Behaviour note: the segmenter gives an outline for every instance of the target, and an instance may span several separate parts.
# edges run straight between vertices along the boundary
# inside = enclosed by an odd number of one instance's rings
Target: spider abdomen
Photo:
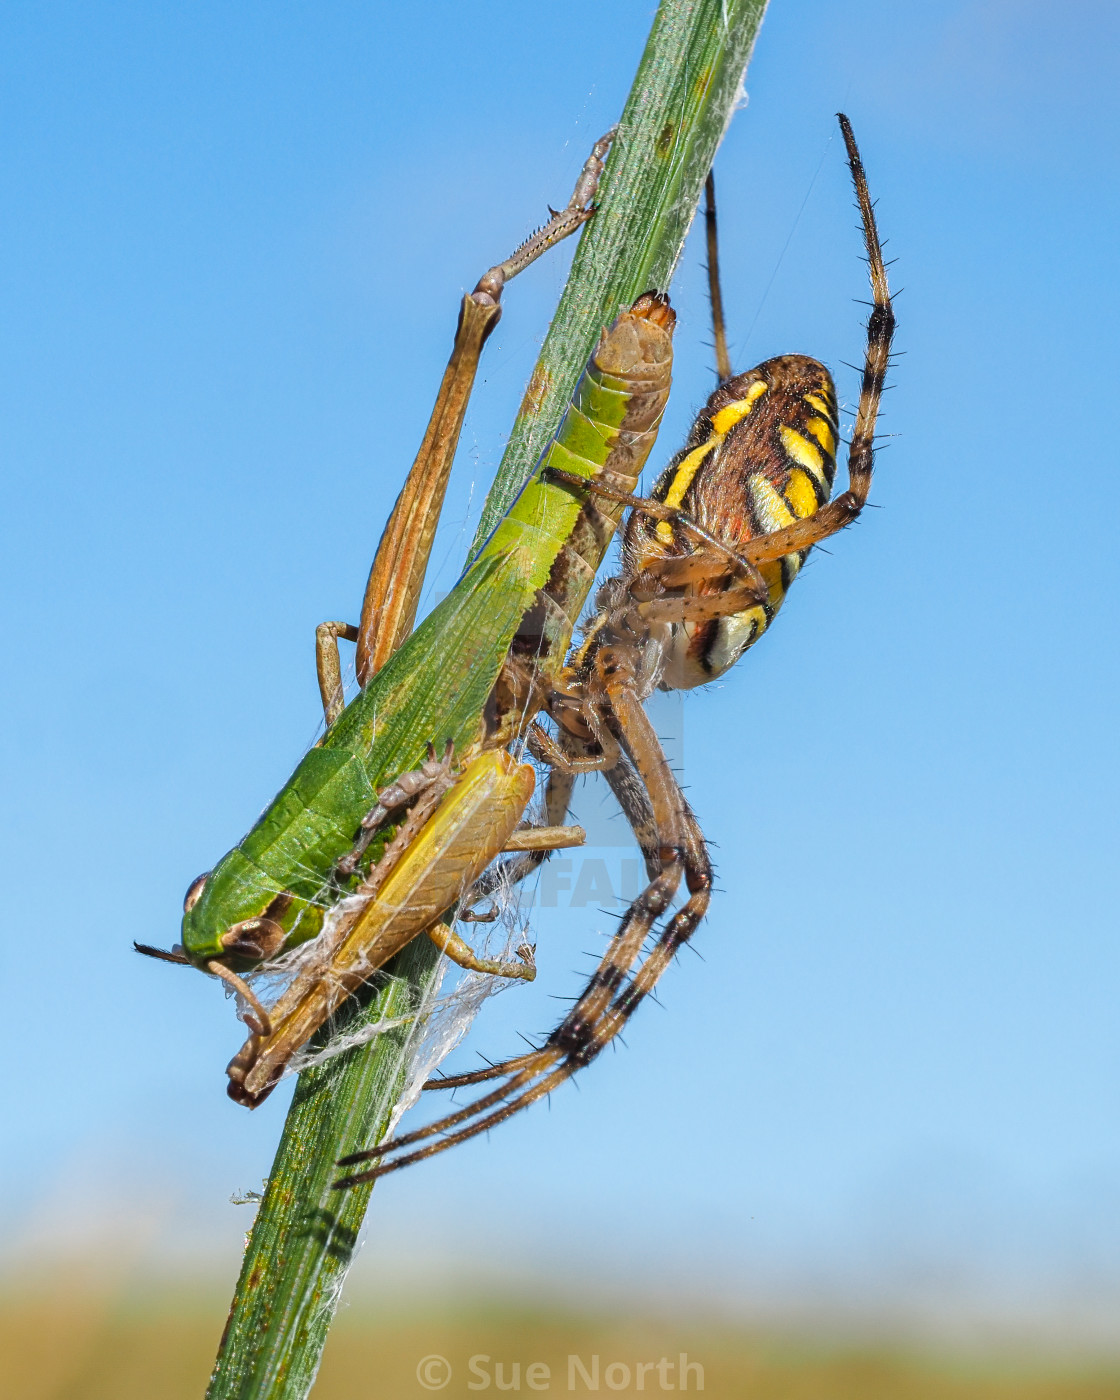
[[[829,500],[835,472],[838,428],[835,391],[829,371],[819,361],[800,354],[774,358],[720,385],[698,416],[685,447],[663,472],[650,495],[679,510],[732,551],[742,551],[749,541],[811,516]],[[770,592],[766,602],[718,619],[673,623],[660,682],[663,688],[693,688],[722,674],[762,635],[776,613],[807,555],[807,549],[759,566]],[[636,573],[666,559],[703,553],[705,547],[697,535],[675,521],[659,520],[634,512],[626,533],[627,565]],[[730,586],[734,576],[730,568],[724,577],[710,576],[670,591],[680,596],[707,596]]]

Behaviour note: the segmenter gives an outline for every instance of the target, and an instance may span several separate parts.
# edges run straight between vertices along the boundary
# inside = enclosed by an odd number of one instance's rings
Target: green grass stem
[[[602,182],[598,214],[583,232],[573,268],[484,510],[480,540],[510,505],[555,427],[601,328],[646,289],[667,288],[717,146],[733,111],[767,0],[662,0],[630,93]],[[246,1251],[208,1392],[208,1400],[301,1400],[311,1389],[368,1203],[371,1187],[335,1193],[336,1159],[381,1137],[406,1075],[407,1031],[400,1028],[301,1073]],[[343,1031],[415,1012],[434,973],[437,955],[428,940],[416,940],[389,968],[390,980],[348,1004]]]

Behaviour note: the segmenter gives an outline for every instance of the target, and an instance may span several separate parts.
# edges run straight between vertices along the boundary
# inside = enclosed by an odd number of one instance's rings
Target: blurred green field
[[[331,1337],[314,1395],[317,1400],[404,1400],[433,1393],[460,1398],[483,1393],[648,1395],[679,1391],[679,1354],[702,1367],[703,1393],[715,1400],[1014,1400],[1120,1400],[1120,1365],[1018,1359],[1007,1353],[977,1359],[705,1326],[696,1320],[675,1324],[656,1318],[582,1315],[552,1308],[519,1309],[503,1304],[453,1311],[419,1303],[390,1317],[362,1302],[343,1311]],[[0,1395],[5,1400],[201,1400],[223,1320],[223,1303],[198,1293],[178,1298],[167,1292],[114,1298],[85,1291],[67,1295],[0,1298]],[[426,1357],[432,1382],[452,1377],[444,1386],[421,1386],[416,1370]],[[689,1369],[687,1391],[699,1392],[700,1371]],[[578,1356],[583,1373],[568,1359]]]

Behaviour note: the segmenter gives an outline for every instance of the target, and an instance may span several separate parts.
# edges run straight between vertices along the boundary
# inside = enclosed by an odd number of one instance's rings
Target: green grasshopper
[[[317,665],[328,729],[245,838],[187,891],[180,948],[168,953],[137,944],[141,952],[205,969],[234,988],[248,1004],[249,1039],[229,1067],[231,1097],[250,1107],[264,1100],[293,1054],[342,1001],[411,938],[425,932],[460,965],[502,976],[532,977],[531,955],[512,963],[477,958],[442,919],[501,850],[545,849],[582,840],[576,827],[517,832],[533,789],[534,772],[505,751],[549,694],[549,676],[562,667],[575,622],[621,516],[621,504],[580,499],[548,473],[599,481],[623,498],[633,490],[656,435],[670,387],[673,315],[665,298],[647,294],[603,333],[554,439],[511,509],[475,556],[455,589],[410,636],[432,539],[482,346],[501,314],[500,296],[507,281],[589,217],[610,134],[596,145],[568,205],[505,262],[491,269],[462,304],[455,344],[423,443],[386,528],[369,578],[359,626],[326,622],[317,631]],[[243,976],[314,938],[317,942],[271,1013],[257,998]],[[339,637],[356,641],[359,695],[343,709]],[[382,828],[400,820],[395,836]]]

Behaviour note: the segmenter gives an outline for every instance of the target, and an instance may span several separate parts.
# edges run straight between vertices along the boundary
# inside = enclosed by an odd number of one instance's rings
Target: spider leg
[[[561,826],[566,819],[575,777],[581,773],[608,770],[621,760],[621,751],[614,737],[592,707],[585,704],[581,693],[568,677],[555,677],[555,690],[546,702],[548,711],[558,724],[557,737],[550,735],[536,721],[529,726],[527,744],[530,754],[550,768],[545,794],[545,814],[548,825]],[[478,898],[521,882],[542,864],[549,852],[545,850],[532,850],[500,864],[477,883]],[[586,733],[575,733],[566,726],[573,722]]]
[[[553,1089],[591,1061],[614,1039],[653,989],[677,953],[703,919],[710,900],[712,873],[704,837],[670,769],[655,733],[631,685],[623,678],[605,685],[607,701],[645,786],[641,801],[628,794],[623,807],[643,824],[656,821],[655,805],[662,805],[662,819],[671,814],[656,853],[663,869],[653,872],[649,886],[627,913],[614,943],[574,1009],[548,1041],[566,1047],[567,1059],[543,1081],[471,1127],[424,1151],[425,1156],[500,1123]],[[612,1001],[595,994],[600,986],[615,992],[638,957],[651,926],[673,899],[651,893],[666,876],[675,894],[683,870],[690,897],[661,932],[654,947]],[[641,930],[641,940],[626,939],[630,956],[624,967],[618,954],[629,919]],[[457,1083],[475,1082],[509,1071],[515,1061],[471,1075],[457,1077]],[[597,665],[601,676],[609,675],[617,665],[617,656],[605,651]],[[678,845],[666,846],[664,836],[671,827],[678,831]],[[539,1061],[545,1050],[516,1063]],[[657,913],[648,918],[649,906],[657,907]],[[505,1085],[506,1096],[517,1086]],[[647,918],[639,911],[645,900]],[[666,871],[663,864],[672,857],[672,863]],[[399,1158],[392,1166],[406,1164]]]
[[[671,597],[652,600],[638,605],[636,611],[645,622],[653,624],[664,623],[704,622],[732,615],[766,603],[768,599],[768,591],[763,583],[762,588],[727,588],[723,593],[684,597]]]
[[[531,1062],[525,1068],[511,1077],[510,1081],[464,1107],[426,1126],[387,1141],[376,1147],[352,1154],[340,1160],[338,1165],[349,1166],[364,1161],[381,1158],[390,1153],[445,1133],[489,1110],[496,1108],[521,1086],[531,1086],[534,1080],[562,1056],[546,1046],[526,1058]],[[367,1173],[362,1173],[361,1180],[369,1180],[395,1167],[394,1163],[381,1162]],[[431,1145],[435,1151],[451,1143],[443,1141]],[[357,1178],[348,1178],[346,1184],[356,1184]]]
[[[839,117],[862,221],[874,304],[867,325],[868,338],[860,397],[849,453],[849,472],[854,487],[857,480],[863,483],[864,500],[872,473],[875,426],[890,358],[895,320],[874,212],[859,151],[848,119],[841,113]]]
[[[424,1090],[447,1089],[455,1089],[514,1074],[536,1063],[541,1051],[536,1050],[517,1057],[513,1057],[497,1064],[489,1065],[486,1069],[454,1075],[449,1075],[428,1081],[423,1085]]]
[[[656,821],[647,793],[640,776],[628,758],[620,754],[619,762],[603,773],[620,806],[643,858],[648,880],[652,880],[660,871],[659,842]]]
[[[721,384],[732,377],[732,369],[727,342],[719,268],[717,219],[714,174],[709,170],[705,187],[705,218],[708,267],[709,299],[712,319],[717,381]]]
[[[847,117],[838,115],[861,216],[873,299],[867,326],[867,340],[860,396],[848,456],[849,489],[811,516],[785,528],[755,538],[743,546],[743,554],[754,564],[776,560],[787,554],[806,549],[844,528],[860,514],[869,494],[873,468],[875,428],[891,352],[895,320],[873,208],[860,155]]]
[[[679,947],[688,940],[707,912],[713,878],[706,842],[685,797],[671,771],[656,734],[633,689],[620,677],[607,685],[609,701],[635,765],[645,785],[652,810],[656,815],[658,796],[651,781],[655,771],[667,791],[661,800],[672,802],[677,838],[678,883],[682,872],[690,897],[664,928],[654,948],[600,1022],[587,1049],[588,1060],[595,1057],[618,1032],[655,983]],[[666,853],[663,846],[658,855],[663,863]]]
[[[570,1076],[573,1070],[566,1065],[536,1084],[517,1099],[497,1109],[485,1117],[436,1142],[379,1166],[344,1177],[334,1183],[334,1189],[343,1189],[373,1180],[437,1154],[451,1147],[489,1130],[548,1094]],[[345,1166],[403,1145],[414,1139],[406,1136],[369,1153],[357,1154],[339,1160],[339,1165]]]
[[[727,573],[727,567],[753,581],[757,578],[754,555],[750,550],[740,553],[730,548],[680,507],[668,505],[652,497],[641,497],[617,489],[600,480],[586,478],[551,466],[543,469],[543,476],[559,484],[569,485],[593,495],[622,504],[636,512],[677,526],[702,542],[705,552],[716,556],[724,562],[720,573]],[[693,566],[684,561],[676,561],[684,582],[691,568],[698,567],[710,571],[710,563]]]
[[[706,913],[709,904],[712,876],[704,840],[694,819],[690,818],[690,830],[684,860],[690,898],[665,926],[651,951],[609,1008],[593,1028],[585,1051],[586,1061],[595,1058],[623,1029],[640,1004],[648,997],[680,949],[691,937]]]
[[[553,738],[537,722],[530,727],[528,746],[530,754],[550,767],[549,796],[545,799],[550,820],[559,813],[561,801],[565,815],[573,781],[577,775],[606,770],[618,760],[617,746],[611,741],[609,752],[590,753],[591,745],[583,742],[564,728],[560,729],[558,738]]]

